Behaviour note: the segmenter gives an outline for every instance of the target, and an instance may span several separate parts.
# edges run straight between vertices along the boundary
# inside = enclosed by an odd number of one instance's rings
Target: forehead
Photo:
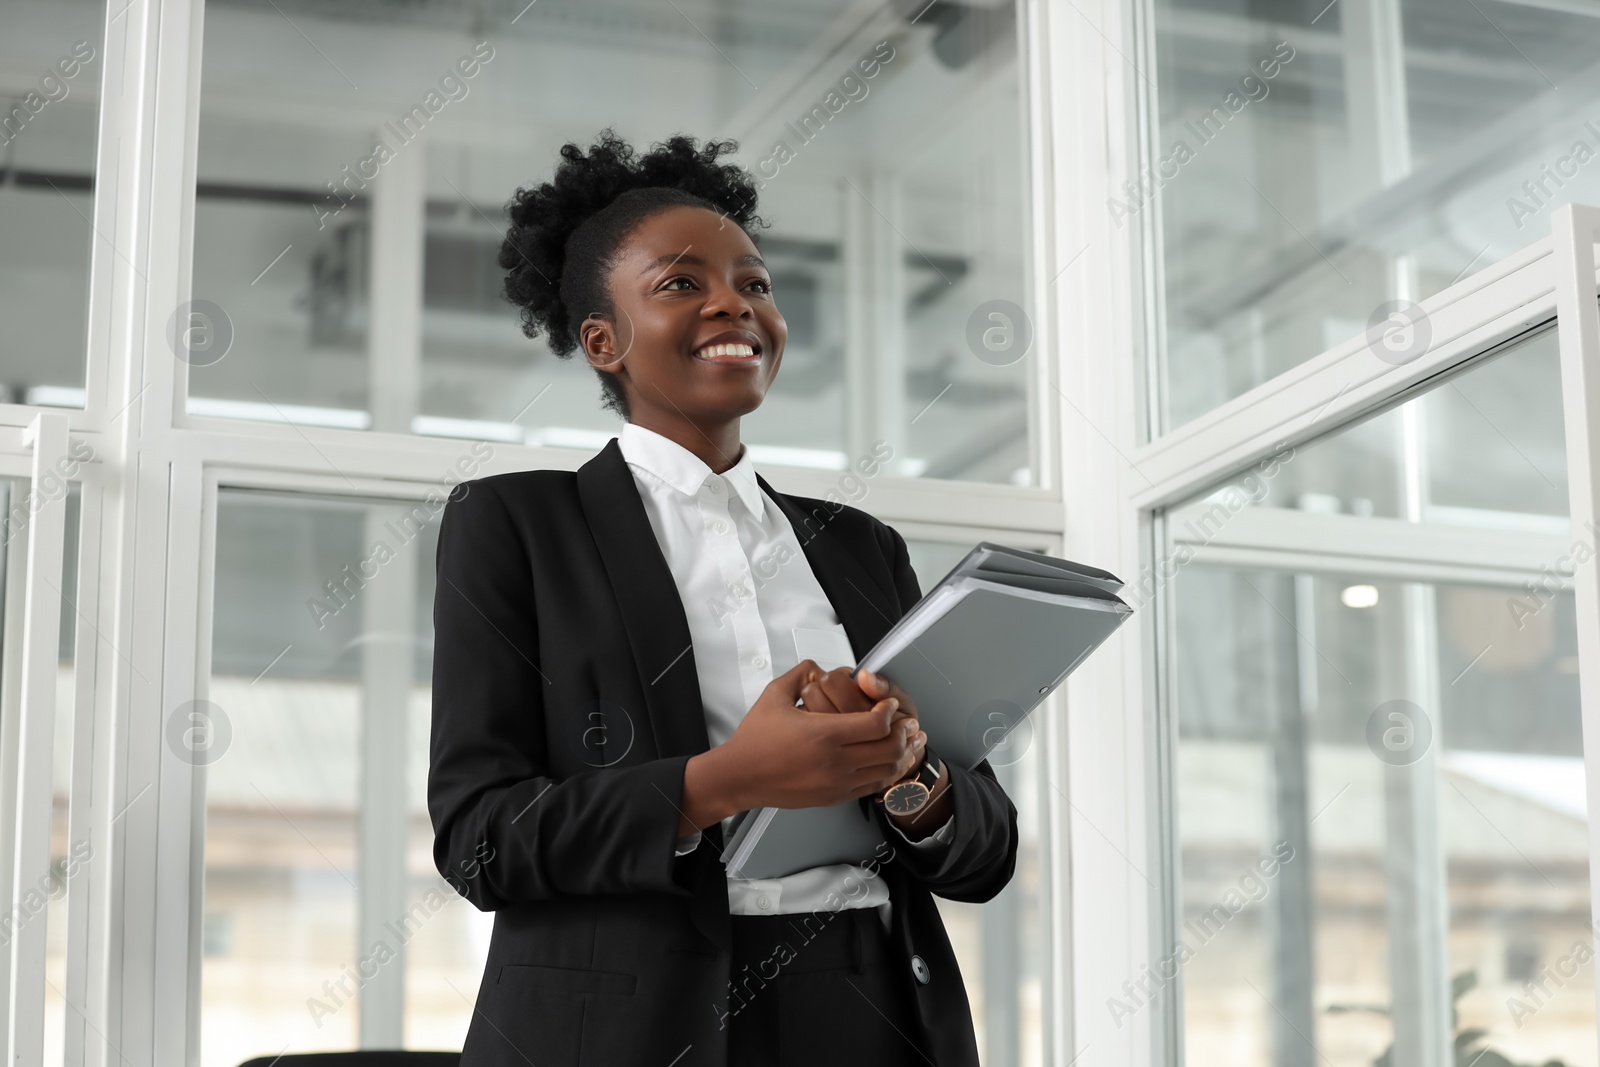
[[[618,250],[617,263],[641,268],[664,257],[670,262],[675,256],[684,261],[730,265],[739,260],[759,256],[754,242],[737,222],[716,212],[696,206],[682,204],[647,216],[631,231]]]

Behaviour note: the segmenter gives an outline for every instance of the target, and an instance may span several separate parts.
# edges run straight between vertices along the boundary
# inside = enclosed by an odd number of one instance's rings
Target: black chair
[[[253,1058],[239,1067],[459,1067],[461,1053],[443,1051],[374,1050],[290,1054]]]

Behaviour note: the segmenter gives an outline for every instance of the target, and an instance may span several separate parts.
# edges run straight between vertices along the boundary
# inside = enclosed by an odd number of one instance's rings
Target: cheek
[[[614,303],[616,328],[622,348],[636,361],[654,363],[667,361],[669,353],[676,353],[683,342],[683,325],[660,308],[640,303],[625,304],[618,300]]]
[[[774,308],[765,324],[769,335],[773,340],[780,355],[787,338],[787,324],[780,312]]]
[[[771,340],[773,346],[772,357],[769,362],[767,376],[769,382],[776,376],[785,349],[787,337],[787,327],[781,315],[774,311],[771,320],[765,323],[767,335]]]

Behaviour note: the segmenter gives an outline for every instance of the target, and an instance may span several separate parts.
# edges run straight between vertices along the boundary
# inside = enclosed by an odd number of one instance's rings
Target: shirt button
[[[710,479],[707,484],[710,491],[715,494],[721,494],[723,487],[722,481],[715,479]]]
[[[753,665],[757,668],[763,668],[768,664],[764,657],[757,655],[752,659]]]
[[[914,954],[911,958],[911,965],[914,976],[919,983],[926,985],[930,982],[931,978],[930,970],[921,956]]]
[[[766,910],[770,909],[770,900],[766,895],[762,895],[757,898],[757,906],[762,910]]]
[[[728,528],[727,523],[721,520],[717,520],[713,525],[713,530],[718,534],[726,532]]]

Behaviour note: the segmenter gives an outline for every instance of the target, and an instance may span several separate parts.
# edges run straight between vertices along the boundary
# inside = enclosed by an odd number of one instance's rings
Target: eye
[[[758,287],[757,291],[768,294],[772,293],[772,286],[771,282],[764,279],[754,279],[750,284]]]
[[[661,288],[666,289],[677,288],[677,283],[682,282],[692,288],[695,284],[694,279],[686,275],[679,275],[668,279],[662,284]]]

